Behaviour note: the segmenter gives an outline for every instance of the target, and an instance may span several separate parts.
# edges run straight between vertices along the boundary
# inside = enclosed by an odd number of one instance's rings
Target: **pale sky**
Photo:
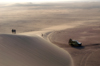
[[[0,0],[0,3],[5,2],[10,2],[8,3],[13,2],[30,2],[39,3],[52,2],[62,2],[75,1],[91,1],[89,2],[94,1],[100,1],[100,0]]]

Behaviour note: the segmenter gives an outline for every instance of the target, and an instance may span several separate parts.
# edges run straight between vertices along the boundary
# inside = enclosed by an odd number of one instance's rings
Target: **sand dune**
[[[72,58],[74,62],[74,66],[96,66],[100,66],[99,59],[100,53],[100,2],[96,2],[88,3],[84,2],[86,3],[73,3],[45,4],[37,4],[37,6],[34,4],[19,4],[4,6],[0,5],[0,66],[70,66],[72,65],[73,66],[72,63],[71,56]],[[83,43],[83,46],[79,48],[77,47],[72,47],[68,45],[68,41],[70,37],[71,38],[79,41]],[[11,30],[13,29],[16,29],[16,34],[18,35],[9,35],[7,34],[12,34]],[[50,40],[53,44],[43,39],[48,39],[48,35]],[[68,50],[68,54],[67,52]]]
[[[26,36],[18,35],[14,35],[0,34],[0,66],[72,66],[72,60],[69,54],[64,50],[60,48],[55,45],[52,44],[37,36],[30,37]]]

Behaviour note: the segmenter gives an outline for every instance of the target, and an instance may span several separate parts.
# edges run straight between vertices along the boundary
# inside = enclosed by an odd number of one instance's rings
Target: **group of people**
[[[15,34],[16,34],[16,30],[14,29],[12,29],[12,33]]]

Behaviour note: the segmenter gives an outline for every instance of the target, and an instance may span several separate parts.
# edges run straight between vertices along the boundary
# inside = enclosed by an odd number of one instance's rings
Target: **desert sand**
[[[100,54],[100,12],[99,14],[100,8],[100,3],[98,2],[93,2],[89,3],[69,3],[45,4],[34,4],[30,3],[20,4],[21,3],[2,5],[0,7],[0,52],[0,66],[99,66],[100,64],[99,62],[100,60],[99,58]],[[71,38],[80,42],[82,42],[82,47],[72,47],[68,44],[68,40]],[[13,29],[16,29],[16,34],[12,34],[11,30]]]
[[[72,28],[64,30],[54,32],[49,35],[49,37],[50,41],[57,45],[58,46],[64,49],[70,53],[74,61],[74,65],[77,66],[96,66],[94,65],[98,66],[100,65],[99,60],[100,62],[99,58],[100,52],[99,54],[100,50],[100,24],[99,22],[95,23],[96,22],[92,23],[86,23],[81,25],[74,28]],[[78,41],[82,42],[82,47],[71,47],[68,43],[68,42],[70,38],[74,40],[78,40]]]
[[[65,65],[70,66],[72,66],[72,59],[69,53],[62,49],[61,49],[58,47],[52,44],[51,44],[43,39],[37,36],[29,37],[30,36],[17,35],[13,35],[1,34],[0,37],[0,66],[67,66]]]

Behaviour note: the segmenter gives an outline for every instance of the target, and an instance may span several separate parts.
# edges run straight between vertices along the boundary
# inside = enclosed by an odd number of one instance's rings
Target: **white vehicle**
[[[82,43],[81,43],[76,40],[69,39],[69,45],[74,46],[82,46]]]

